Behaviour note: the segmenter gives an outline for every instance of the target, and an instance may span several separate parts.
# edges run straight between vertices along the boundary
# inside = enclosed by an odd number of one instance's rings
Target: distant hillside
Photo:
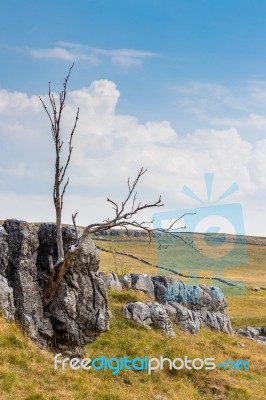
[[[202,237],[204,237],[206,242],[222,242],[242,244],[264,246],[266,246],[266,237],[253,236],[237,235],[228,234],[220,233],[219,234],[213,233],[204,233],[184,232],[182,233],[176,232],[174,233],[184,239],[196,240],[200,238],[202,241]],[[117,238],[125,240],[131,240],[135,238],[139,240],[148,240],[150,235],[145,231],[129,229],[127,231],[123,229],[111,229],[106,231],[95,234],[95,239],[110,237]],[[165,233],[156,232],[156,237],[161,237],[165,236]]]

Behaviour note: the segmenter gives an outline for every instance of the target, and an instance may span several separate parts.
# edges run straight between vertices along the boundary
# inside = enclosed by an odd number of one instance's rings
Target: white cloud
[[[203,176],[204,172],[216,172],[214,192],[215,199],[236,180],[241,190],[234,196],[233,201],[241,201],[251,212],[247,226],[251,233],[262,232],[266,225],[262,217],[255,227],[252,222],[255,218],[256,208],[262,207],[266,183],[265,168],[266,140],[253,144],[242,137],[236,128],[220,129],[205,129],[197,130],[185,136],[178,136],[169,121],[149,121],[141,124],[135,116],[118,114],[117,109],[120,93],[115,84],[107,80],[94,81],[90,86],[69,92],[63,118],[62,136],[71,129],[75,117],[76,107],[80,106],[80,117],[74,139],[74,149],[71,167],[69,172],[71,180],[66,199],[65,220],[69,222],[72,211],[79,211],[79,223],[83,224],[102,220],[108,216],[109,208],[105,201],[107,195],[117,200],[122,200],[126,193],[128,176],[134,177],[142,165],[150,170],[143,178],[138,191],[139,197],[145,201],[153,201],[161,193],[167,208],[182,208],[195,205],[192,200],[185,197],[181,192],[182,185],[187,184],[202,198],[206,201],[206,196]],[[19,218],[38,220],[50,220],[53,213],[50,193],[53,173],[53,149],[48,120],[40,104],[38,96],[28,96],[24,93],[0,91],[0,126],[1,210],[2,218],[14,213]],[[12,120],[7,112],[15,102],[19,108],[12,108]],[[150,219],[151,214],[145,214],[145,219]]]
[[[47,59],[58,59],[62,60],[73,61],[75,60],[75,56],[70,52],[65,49],[58,47],[54,48],[52,48],[36,49],[30,50],[30,53],[33,58],[42,59],[40,58]]]
[[[178,95],[178,105],[192,115],[199,121],[204,122],[206,125],[220,128],[229,127],[242,128],[242,131],[252,130],[256,132],[263,131],[266,127],[266,115],[265,111],[266,101],[266,82],[262,81],[253,81],[242,85],[242,87],[227,87],[223,85],[205,82],[190,82],[186,85],[172,87]]]
[[[0,173],[2,174],[18,176],[24,176],[26,173],[26,168],[24,163],[18,163],[20,164],[11,165],[5,168],[0,167]]]
[[[253,102],[257,102],[265,106],[266,102],[266,81],[260,80],[249,81],[249,89],[251,96]]]
[[[62,41],[58,41],[57,45],[74,50],[72,49],[77,49],[84,52],[84,53],[89,52],[102,55],[113,56],[111,57],[117,56],[134,57],[138,58],[147,57],[152,57],[156,56],[156,53],[151,52],[132,49],[124,48],[126,49],[120,49],[110,50],[99,48],[97,48],[85,45],[68,42]]]
[[[156,56],[156,54],[151,52],[132,49],[116,49],[112,50],[97,48],[80,44],[73,43],[62,41],[56,43],[55,47],[49,48],[30,49],[29,53],[33,58],[58,60],[77,61],[86,61],[93,65],[98,64],[103,57],[110,59],[111,63],[124,69],[129,69],[142,66],[144,60]]]
[[[179,86],[175,87],[176,91],[182,94],[187,95],[199,96],[203,98],[207,98],[208,95],[214,98],[220,99],[224,99],[224,97],[230,93],[229,89],[222,85],[218,84],[214,84],[206,82],[201,82],[193,81],[195,82],[191,82],[186,86]]]
[[[122,56],[114,56],[111,58],[111,62],[115,65],[119,66],[123,68],[128,69],[132,67],[141,67],[143,63],[142,60],[134,57]]]
[[[249,116],[248,121],[247,119],[246,123],[257,128],[266,128],[266,116],[259,115],[254,113],[251,113]]]
[[[13,114],[14,110],[16,110],[16,112],[21,111],[23,112],[28,109],[31,109],[32,112],[37,112],[40,110],[41,106],[39,101],[38,96],[33,96],[29,98],[26,93],[16,92],[18,91],[10,92],[4,89],[0,89],[0,112],[4,112],[5,114],[9,113]]]
[[[256,173],[256,177],[260,184],[264,187],[266,187],[266,139],[259,141],[256,144],[254,154],[254,158]]]

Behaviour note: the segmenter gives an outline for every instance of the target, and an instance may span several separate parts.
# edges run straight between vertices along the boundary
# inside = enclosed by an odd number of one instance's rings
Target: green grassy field
[[[217,281],[212,279],[213,275],[213,269],[194,270],[189,268],[185,271],[181,270],[184,274],[194,274],[197,276],[205,277],[194,280],[181,277],[182,280],[188,283],[196,283],[219,286],[227,293],[228,312],[232,318],[232,323],[235,328],[244,327],[250,324],[258,326],[266,325],[266,290],[261,290],[257,292],[250,290],[254,288],[266,287],[266,246],[258,246],[258,244],[265,244],[266,239],[257,238],[253,237],[248,241],[252,243],[247,245],[247,261],[244,265],[237,267],[225,267],[222,272],[222,278],[232,282],[241,280],[247,289],[241,292],[228,291],[226,286]],[[110,251],[109,253],[99,250],[100,254],[100,270],[107,272],[112,271],[121,274],[129,272],[132,273],[146,273],[154,275],[165,274],[165,272],[156,267],[158,263],[158,253],[155,241],[150,244],[146,241],[128,240],[115,240],[110,236],[105,240],[95,240],[96,245],[101,247]],[[117,254],[117,252],[133,254],[150,262],[153,266],[144,264],[141,262],[125,256]],[[177,265],[176,270],[180,271]]]
[[[167,338],[158,330],[147,330],[133,322],[125,320],[122,314],[123,305],[130,301],[142,301],[147,299],[144,294],[126,290],[128,291],[108,292],[109,304],[112,314],[109,331],[99,337],[97,341],[87,346],[87,356],[91,358],[102,356],[109,357],[121,357],[125,355],[129,357],[143,356],[158,357],[162,355],[173,359],[177,357],[201,358],[212,357],[219,362],[228,359],[248,359],[250,364],[250,371],[225,371],[218,369],[207,371],[184,370],[176,371],[163,370],[154,372],[150,377],[145,371],[123,371],[115,376],[109,371],[71,371],[68,367],[65,371],[53,370],[53,355],[36,347],[33,343],[23,336],[18,326],[7,322],[0,316],[0,400],[57,400],[61,399],[72,400],[136,400],[140,399],[155,400],[159,399],[176,400],[244,400],[249,399],[264,400],[266,391],[266,346],[235,335],[228,335],[203,329],[195,337],[183,332],[175,326],[176,338]],[[157,261],[155,249],[155,245],[137,241],[123,242],[114,242],[96,240],[95,244],[107,249],[112,249],[111,253],[100,251],[100,270],[120,273],[133,272],[159,274],[158,268],[149,266],[125,256],[116,255],[117,251],[131,253],[143,258],[155,265]],[[249,289],[245,296],[227,298],[228,310],[234,328],[244,327],[250,324],[255,326],[266,325],[266,291],[255,292]],[[249,254],[248,265],[242,268],[241,278],[248,287],[265,286],[266,267],[264,262],[266,254],[266,247],[259,247],[255,245],[249,245],[248,250]],[[239,279],[230,268],[224,272],[227,279]],[[203,271],[205,276],[211,277],[211,271]],[[208,284],[213,283],[209,280],[204,281]]]
[[[90,372],[84,371],[72,371],[67,367],[65,371],[53,370],[53,356],[49,353],[39,349],[31,342],[24,337],[17,326],[0,319],[0,400],[60,400],[58,399],[115,400],[155,399],[158,394],[168,399],[206,400],[217,399],[223,400],[264,399],[266,387],[266,354],[264,346],[253,342],[247,339],[223,334],[204,329],[197,335],[193,337],[174,327],[177,337],[173,339],[165,337],[159,330],[147,330],[132,322],[125,320],[122,315],[123,304],[128,301],[144,300],[146,296],[130,291],[109,293],[109,301],[113,316],[111,320],[109,332],[101,335],[97,341],[87,346],[87,356],[91,358],[98,357],[102,355],[106,357],[121,357],[125,355],[132,357],[149,355],[155,357],[163,356],[171,358],[187,356],[191,358],[202,357],[213,357],[218,361],[229,359],[247,359],[250,363],[250,371],[225,371],[216,369],[211,371],[190,371],[184,370],[176,371],[162,370],[149,375],[142,371],[123,371],[115,376],[109,371]]]

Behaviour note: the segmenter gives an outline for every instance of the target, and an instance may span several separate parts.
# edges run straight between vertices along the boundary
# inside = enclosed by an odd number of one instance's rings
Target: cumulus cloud
[[[262,187],[266,187],[266,139],[259,141],[256,144],[254,152],[254,160],[256,172],[256,175],[257,179],[262,186]]]
[[[245,206],[254,211],[247,225],[250,233],[260,232],[266,226],[262,219],[255,225],[251,221],[257,208],[261,207],[265,190],[266,179],[265,174],[266,167],[265,163],[266,141],[259,141],[255,144],[244,139],[236,128],[220,129],[203,129],[194,131],[186,135],[180,135],[174,130],[169,121],[148,121],[142,124],[134,115],[121,115],[117,111],[120,93],[115,83],[107,80],[93,81],[90,86],[71,91],[68,95],[64,116],[62,130],[65,142],[74,120],[76,108],[80,106],[80,117],[74,140],[74,149],[71,167],[69,172],[71,181],[66,199],[65,220],[69,222],[72,211],[79,211],[80,224],[99,221],[109,216],[111,211],[105,201],[107,195],[118,201],[123,199],[126,193],[128,176],[134,177],[142,165],[148,168],[148,173],[144,176],[139,188],[139,197],[146,201],[154,200],[162,193],[166,209],[172,209],[196,206],[181,193],[182,186],[187,183],[205,202],[207,198],[203,175],[207,172],[216,172],[216,180],[213,194],[217,199],[235,180],[240,188],[239,193],[235,195],[234,201],[241,201]],[[53,175],[53,164],[54,152],[48,121],[37,96],[29,96],[27,94],[0,90],[0,166],[1,218],[15,213],[18,218],[38,220],[51,220],[51,190]],[[42,96],[47,103],[48,96]],[[151,213],[144,216],[150,219]]]

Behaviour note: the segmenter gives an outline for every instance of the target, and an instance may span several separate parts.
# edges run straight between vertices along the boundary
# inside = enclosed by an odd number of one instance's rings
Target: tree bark
[[[48,306],[53,299],[60,284],[73,259],[75,256],[75,252],[68,252],[63,260],[63,263],[59,266],[56,269],[53,275],[51,275],[51,281],[49,286],[45,294],[43,301],[44,307]]]
[[[56,218],[57,236],[57,240],[58,258],[58,263],[62,262],[64,259],[63,239],[62,236],[62,228],[61,217],[62,211],[60,207],[57,207],[56,210]]]
[[[45,104],[43,99],[39,97],[42,104],[50,120],[52,136],[55,147],[55,175],[53,193],[53,197],[56,214],[57,240],[58,259],[55,265],[56,266],[63,263],[64,259],[64,252],[62,236],[62,225],[61,221],[63,205],[63,198],[69,182],[69,178],[64,182],[65,175],[69,165],[73,148],[72,143],[73,136],[74,134],[79,116],[79,109],[78,107],[75,120],[68,142],[69,146],[68,155],[65,164],[61,162],[60,158],[62,147],[64,143],[61,137],[61,121],[67,93],[67,85],[74,63],[73,63],[69,70],[68,74],[63,83],[63,89],[59,94],[59,103],[57,104],[56,98],[51,91],[50,82],[49,87],[48,96],[50,101],[51,111],[49,111]]]

